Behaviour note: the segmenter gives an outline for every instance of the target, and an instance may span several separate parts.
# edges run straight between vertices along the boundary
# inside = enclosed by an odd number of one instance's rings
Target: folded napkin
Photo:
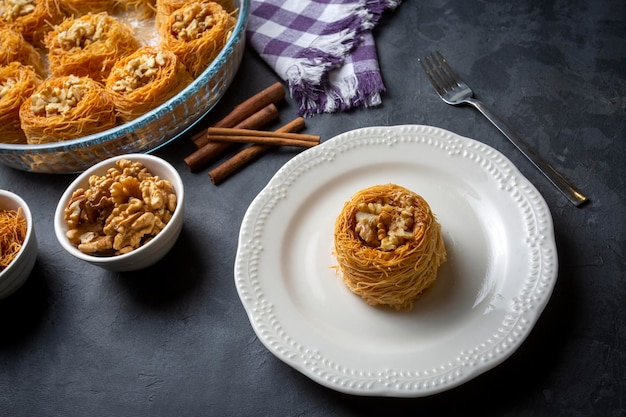
[[[299,106],[298,113],[303,116],[348,109],[357,106],[374,106],[382,103],[380,94],[385,89],[378,63],[374,39],[371,31],[385,11],[397,8],[401,0],[252,0],[247,33],[248,42],[288,85],[291,95]]]

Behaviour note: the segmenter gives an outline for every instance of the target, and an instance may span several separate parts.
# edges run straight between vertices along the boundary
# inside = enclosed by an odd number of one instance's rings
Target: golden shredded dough
[[[156,6],[156,18],[157,26],[160,24],[164,24],[172,13],[190,1],[186,0],[159,0],[155,2]],[[233,12],[235,9],[234,4],[232,0],[215,0],[214,2],[218,4],[228,12]],[[133,2],[134,0],[128,0],[126,1]],[[135,0],[139,2],[143,0]]]
[[[237,12],[231,0],[201,1],[193,2],[179,0],[0,0],[0,66],[8,66],[14,62],[31,67],[45,82],[48,92],[41,91],[24,107],[29,90],[20,90],[19,101],[12,104],[21,110],[19,124],[23,132],[18,134],[8,134],[18,125],[13,112],[9,113],[11,121],[0,125],[0,142],[35,144],[64,141],[107,130],[117,124],[125,123],[149,111],[168,100],[189,85],[215,58],[223,48],[235,25]],[[89,96],[90,102],[78,100],[76,94],[82,88],[54,85],[62,77],[89,77],[103,87],[113,66],[120,61],[118,67],[135,65],[124,59],[142,47],[153,47],[160,51],[153,59],[145,54],[148,60],[135,68],[139,71],[132,76],[119,74],[112,89],[101,89]],[[5,79],[0,87],[4,96],[15,93],[16,82],[12,79]],[[159,20],[173,24],[162,32]],[[116,110],[110,111],[114,95],[116,99]],[[0,117],[9,117],[6,108]],[[39,112],[42,108],[50,110],[44,114]],[[170,59],[172,52],[178,60]],[[150,68],[145,64],[158,63]]]
[[[0,27],[0,65],[7,65],[13,62],[18,62],[23,64],[32,66],[38,74],[43,75],[43,69],[41,56],[34,46],[25,40],[22,34],[8,27]]]
[[[52,27],[63,19],[64,14],[59,5],[57,0],[0,0],[0,25],[3,24],[21,33],[27,41],[36,46],[41,46],[45,35]]]
[[[110,93],[116,108],[122,120],[127,122],[140,116],[171,98],[188,85],[193,79],[185,67],[173,52],[148,46],[139,49],[134,53],[118,61],[111,71],[106,81],[105,86]]]
[[[42,82],[41,77],[36,73],[32,67],[22,65],[18,62],[13,62],[6,66],[0,66],[0,142],[20,144],[26,144],[26,137],[21,128],[21,124],[19,114],[20,106],[33,92]]]
[[[45,44],[48,49],[48,58],[52,76],[74,75],[79,76],[88,76],[97,81],[103,81],[117,60],[135,51],[139,45],[132,28],[105,12],[94,14],[89,14],[75,18],[66,19],[52,31],[46,35]]]
[[[412,310],[414,301],[431,289],[437,277],[438,268],[446,259],[447,254],[441,234],[441,227],[426,201],[419,195],[403,187],[393,184],[371,186],[358,192],[345,204],[336,220],[334,234],[334,249],[344,283],[351,291],[360,296],[370,305],[386,305],[400,311]]]
[[[60,6],[69,16],[79,16],[90,13],[95,13],[104,12],[113,13],[117,4],[117,0],[59,0]]]
[[[120,8],[127,12],[135,12],[140,17],[144,19],[148,19],[154,17],[156,13],[157,5],[157,0],[116,0],[116,7]],[[79,1],[81,0],[74,0]]]
[[[21,125],[29,144],[36,144],[54,142],[76,138],[103,131],[116,125],[116,116],[113,102],[102,85],[88,77],[64,76],[47,78],[22,105],[20,109]]]
[[[194,78],[201,74],[219,53],[232,33],[236,19],[219,4],[211,1],[188,2],[174,11],[168,16],[164,23],[158,23],[158,28],[163,47],[172,51],[178,56]]]
[[[27,231],[27,223],[20,207],[16,210],[0,210],[0,272],[4,270],[15,258],[21,249],[26,237]]]

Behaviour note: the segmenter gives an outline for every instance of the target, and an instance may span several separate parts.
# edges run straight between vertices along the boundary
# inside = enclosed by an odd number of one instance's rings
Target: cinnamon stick
[[[252,145],[246,148],[245,148],[225,162],[212,170],[208,174],[213,184],[217,185],[244,166],[257,158],[273,146],[269,145]],[[300,132],[305,126],[305,121],[302,117],[298,117],[276,130],[277,133]]]
[[[285,89],[279,81],[262,90],[233,108],[233,110],[225,117],[213,125],[216,127],[233,127],[254,114],[268,105],[272,103],[276,103],[282,100],[285,96]],[[198,136],[202,136],[202,131],[191,139],[196,142]]]
[[[214,127],[233,127],[243,120],[247,118],[269,104],[281,101],[285,96],[285,90],[280,82],[276,82],[238,105],[225,117],[221,120],[214,124]]]
[[[202,137],[197,139],[196,144],[202,143],[198,150],[187,156],[184,160],[192,172],[197,170],[210,160],[215,158],[234,145],[233,143],[217,142],[208,142],[207,129],[202,132]],[[258,129],[278,117],[278,110],[275,104],[271,103],[239,123],[234,127],[244,129]]]
[[[286,139],[312,142],[319,143],[320,137],[315,135],[311,135],[287,132],[269,132],[260,130],[232,128],[222,128],[212,127],[207,130],[209,141],[230,141],[241,142],[239,141],[250,142],[259,141],[265,142],[265,139],[259,139],[269,137],[279,139]],[[228,139],[232,137],[232,141]]]
[[[274,103],[271,103],[249,116],[247,118],[233,126],[234,128],[245,129],[257,129],[278,118],[279,114],[278,110]],[[193,136],[192,139],[197,147],[201,148],[209,142],[208,138],[207,129]]]
[[[251,144],[249,143],[278,146],[289,146],[302,147],[306,148],[315,146],[319,143],[311,140],[305,140],[294,138],[285,138],[274,136],[273,132],[268,132],[268,134],[264,136],[231,135],[211,135],[210,138],[211,141],[226,143],[230,143]]]

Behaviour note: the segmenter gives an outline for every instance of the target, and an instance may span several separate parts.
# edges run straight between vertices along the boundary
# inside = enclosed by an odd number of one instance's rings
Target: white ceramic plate
[[[550,297],[557,275],[557,256],[551,214],[541,195],[506,157],[487,145],[435,127],[409,125],[405,126],[366,128],[348,132],[302,153],[283,166],[250,205],[242,224],[235,266],[236,288],[258,338],[274,355],[322,385],[350,394],[405,397],[425,396],[455,387],[499,364],[519,347],[531,330]],[[332,255],[334,221],[345,203],[359,189],[382,183],[396,183],[423,195],[440,221],[449,256],[432,291],[408,313],[369,306],[345,287],[332,267],[337,264]]]

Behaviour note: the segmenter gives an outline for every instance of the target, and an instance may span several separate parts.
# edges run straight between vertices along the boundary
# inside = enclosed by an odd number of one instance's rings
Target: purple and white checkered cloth
[[[298,113],[303,116],[310,116],[317,113],[339,111],[363,105],[367,107],[381,104],[381,93],[385,89],[378,63],[375,43],[371,31],[385,11],[395,9],[402,0],[252,0],[250,16],[247,31],[248,42],[288,85],[291,95],[299,106]]]

